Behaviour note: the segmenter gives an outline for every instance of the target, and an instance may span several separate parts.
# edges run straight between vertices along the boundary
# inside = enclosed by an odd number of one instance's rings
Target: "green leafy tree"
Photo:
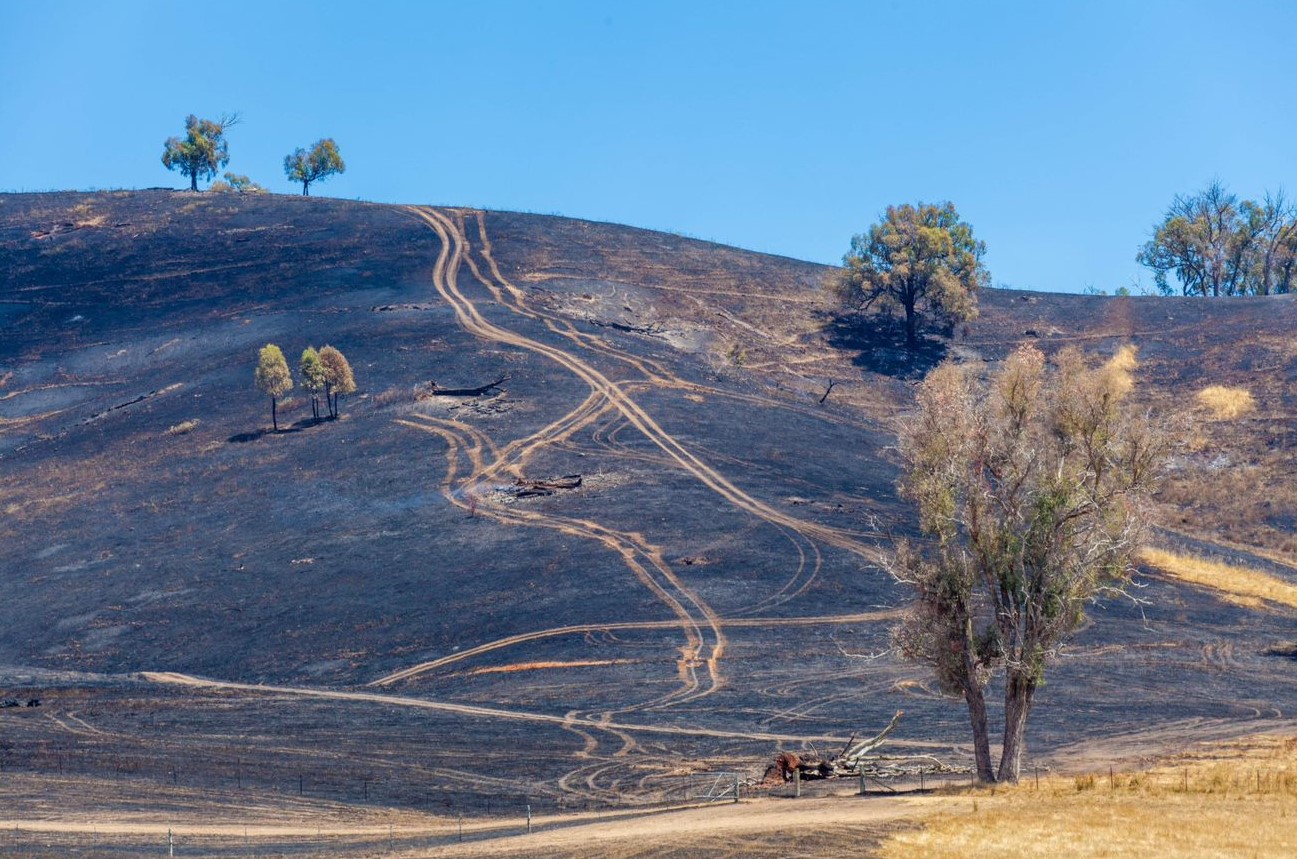
[[[1292,292],[1297,286],[1297,212],[1281,194],[1268,195],[1261,201],[1241,200],[1215,180],[1203,190],[1190,196],[1176,196],[1154,235],[1137,254],[1137,261],[1153,270],[1158,290],[1167,295],[1178,291],[1187,296],[1269,295]]]
[[[313,417],[318,421],[320,417],[318,406],[318,394],[326,389],[327,377],[324,366],[316,350],[311,346],[303,351],[299,366],[299,374],[304,388],[310,393]]]
[[[896,579],[911,586],[917,599],[894,634],[901,653],[931,666],[945,692],[963,697],[970,715],[978,777],[985,782],[1018,780],[1028,717],[1047,667],[1085,620],[1085,608],[1100,594],[1121,592],[1133,573],[1131,554],[1139,546],[1149,502],[1175,433],[1129,403],[1134,354],[1128,348],[1103,366],[1093,368],[1076,349],[1061,352],[1051,373],[1041,352],[1029,344],[1014,352],[986,384],[968,366],[947,362],[934,369],[919,387],[916,411],[899,426],[899,449],[904,463],[903,494],[917,503],[923,542],[900,545],[894,567]],[[985,691],[994,674],[1004,673],[1004,726],[998,773],[992,766]]]
[[[904,312],[907,345],[912,349],[918,345],[920,320],[924,313],[947,325],[977,318],[977,292],[989,282],[989,274],[980,261],[985,253],[985,244],[975,239],[970,224],[960,220],[954,204],[949,203],[890,206],[880,221],[852,239],[850,252],[843,257],[844,268],[831,280],[830,287],[841,304],[860,312],[875,305],[889,312],[898,308]]]
[[[353,393],[356,389],[352,368],[343,353],[334,347],[326,345],[319,350],[319,358],[324,369],[326,397],[332,419],[340,416],[339,400],[341,395]]]
[[[303,195],[309,195],[309,187],[311,183],[323,180],[331,175],[344,173],[346,168],[333,139],[328,138],[317,141],[309,150],[299,148],[284,158],[284,173],[290,181],[302,183]]]
[[[277,419],[277,400],[289,392],[293,387],[292,378],[284,356],[280,348],[273,344],[268,344],[259,351],[259,361],[254,376],[257,388],[272,398],[272,422],[274,430],[278,432]]]
[[[165,141],[162,162],[167,169],[179,171],[191,179],[191,190],[197,191],[198,180],[214,177],[219,169],[229,162],[228,144],[224,133],[239,122],[238,114],[226,114],[215,120],[201,119],[194,115],[189,115],[185,122],[186,133],[184,138],[172,137]]]

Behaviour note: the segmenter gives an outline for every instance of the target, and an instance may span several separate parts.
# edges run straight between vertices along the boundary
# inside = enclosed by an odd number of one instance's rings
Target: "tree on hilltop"
[[[1297,290],[1297,210],[1281,194],[1267,195],[1261,201],[1241,200],[1216,180],[1197,194],[1176,197],[1152,237],[1141,249],[1136,260],[1153,271],[1158,288],[1164,295],[1176,292],[1172,279],[1182,294],[1208,297],[1281,294]]]
[[[318,422],[320,417],[318,407],[318,393],[325,390],[327,382],[327,376],[324,365],[314,347],[309,347],[302,352],[299,367],[299,373],[303,387],[310,393],[313,416]]]
[[[255,383],[258,389],[272,398],[272,424],[275,432],[278,432],[277,419],[277,399],[288,393],[294,387],[289,369],[281,349],[273,344],[268,344],[259,351],[259,362],[254,374]]]
[[[947,361],[932,371],[919,387],[916,410],[897,428],[903,464],[902,494],[917,503],[923,543],[900,545],[893,570],[895,577],[912,588],[917,599],[893,634],[902,654],[932,666],[944,691],[963,697],[969,711],[978,777],[985,782],[1018,780],[1028,717],[1047,667],[1085,620],[1085,607],[1101,594],[1121,592],[1133,573],[1131,554],[1138,548],[1149,502],[1174,434],[1130,405],[1127,396],[1133,385],[1134,351],[1126,348],[1104,366],[1092,367],[1076,349],[1061,351],[1051,373],[1040,350],[1027,344],[1011,355],[989,382],[979,381],[968,367]],[[999,772],[992,768],[985,690],[996,672],[1003,672],[1005,712]]]
[[[876,304],[887,312],[898,308],[904,311],[907,346],[912,350],[918,345],[920,320],[924,313],[948,324],[971,320],[977,316],[977,294],[990,278],[981,262],[986,244],[975,239],[970,224],[960,220],[953,203],[889,206],[883,218],[865,233],[854,236],[842,269],[829,284],[840,304],[859,312]]]
[[[284,173],[290,181],[302,183],[303,195],[309,195],[309,187],[311,183],[324,180],[331,175],[344,173],[346,168],[333,139],[328,138],[317,141],[309,150],[299,148],[284,158]]]
[[[185,120],[186,133],[184,138],[172,137],[165,141],[162,162],[168,170],[179,170],[181,174],[190,178],[192,191],[198,191],[198,180],[214,177],[218,169],[223,167],[229,162],[228,143],[225,137],[225,131],[239,122],[238,114],[224,114],[217,120],[201,119],[191,114]]]
[[[327,345],[320,349],[318,355],[324,370],[326,395],[331,417],[336,419],[340,414],[339,399],[341,395],[353,393],[356,389],[352,368],[343,353],[334,347]]]

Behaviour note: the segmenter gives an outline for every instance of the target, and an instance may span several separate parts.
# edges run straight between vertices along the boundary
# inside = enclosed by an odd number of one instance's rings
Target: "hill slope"
[[[962,710],[936,696],[925,673],[888,655],[888,625],[905,596],[875,564],[891,535],[911,530],[909,510],[897,499],[888,425],[942,345],[912,360],[885,326],[864,330],[835,319],[820,290],[824,267],[629,228],[549,217],[307,199],[161,192],[0,196],[0,403],[2,663],[13,691],[38,690],[103,735],[79,750],[88,773],[133,760],[139,779],[160,777],[151,741],[161,727],[195,781],[228,779],[235,760],[256,759],[264,790],[306,769],[322,791],[355,798],[330,759],[378,773],[385,801],[416,803],[439,795],[478,810],[492,794],[591,802],[654,793],[682,766],[754,766],[778,745],[871,729],[905,708],[900,748],[949,750],[965,743]],[[1264,406],[1248,423],[1210,425],[1169,489],[1163,541],[1209,549],[1242,542],[1267,552],[1246,558],[1291,581],[1291,394],[1293,303],[1286,299],[1227,302],[993,293],[985,295],[982,317],[949,348],[963,360],[995,360],[1025,337],[1108,350],[1125,341],[1140,346],[1149,404],[1184,401],[1206,383],[1248,384]],[[1242,731],[1297,705],[1292,663],[1263,653],[1292,632],[1290,610],[1245,608],[1153,575],[1143,605],[1104,605],[1037,701],[1032,752],[1057,756],[1082,739],[1138,750]],[[269,404],[251,385],[257,347],[275,341],[293,362],[306,345],[335,344],[351,358],[360,388],[337,421],[313,422],[300,391],[279,409],[290,430],[269,434]],[[8,717],[20,765],[40,769],[68,737],[25,713]],[[236,685],[202,689],[191,675]]]

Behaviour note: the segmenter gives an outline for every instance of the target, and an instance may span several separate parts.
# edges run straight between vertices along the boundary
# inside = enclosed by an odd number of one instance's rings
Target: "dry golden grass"
[[[1236,604],[1252,607],[1259,607],[1266,602],[1297,608],[1297,587],[1269,574],[1250,568],[1233,566],[1195,556],[1175,553],[1147,546],[1139,552],[1138,559],[1180,580],[1215,590],[1225,599]]]
[[[1215,420],[1230,420],[1238,418],[1255,411],[1256,403],[1251,393],[1243,388],[1215,385],[1202,389],[1197,395],[1198,403],[1206,409]]]
[[[195,418],[187,420],[171,426],[165,431],[165,435],[171,436],[182,435],[190,433],[200,425],[200,420]]]
[[[973,790],[957,803],[963,808],[931,817],[922,829],[897,833],[884,844],[880,856],[946,859],[993,856],[1068,858],[1073,857],[1289,857],[1297,855],[1297,739],[1261,737],[1184,759],[1144,773],[1043,778],[1038,786],[1030,779],[1015,787]]]
[[[1128,344],[1119,348],[1112,358],[1107,361],[1103,368],[1104,373],[1107,378],[1109,388],[1119,397],[1124,397],[1134,388],[1133,371],[1138,367],[1137,354],[1137,347]]]
[[[474,669],[468,672],[468,676],[475,676],[483,674],[504,673],[556,669],[605,666],[631,663],[635,660],[625,659],[607,659],[603,660],[545,661],[483,667]]]

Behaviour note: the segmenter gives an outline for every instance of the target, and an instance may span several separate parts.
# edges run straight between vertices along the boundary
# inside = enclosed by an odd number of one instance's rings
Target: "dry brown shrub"
[[[1212,417],[1217,420],[1233,420],[1255,411],[1256,403],[1251,393],[1244,388],[1214,385],[1203,389],[1197,395],[1198,403],[1209,411]]]
[[[382,407],[395,404],[410,402],[416,398],[411,389],[400,387],[392,387],[375,394],[370,398],[373,405],[377,407]]]
[[[170,427],[165,431],[165,435],[170,436],[176,436],[190,433],[200,425],[200,420],[196,418],[184,421]]]

